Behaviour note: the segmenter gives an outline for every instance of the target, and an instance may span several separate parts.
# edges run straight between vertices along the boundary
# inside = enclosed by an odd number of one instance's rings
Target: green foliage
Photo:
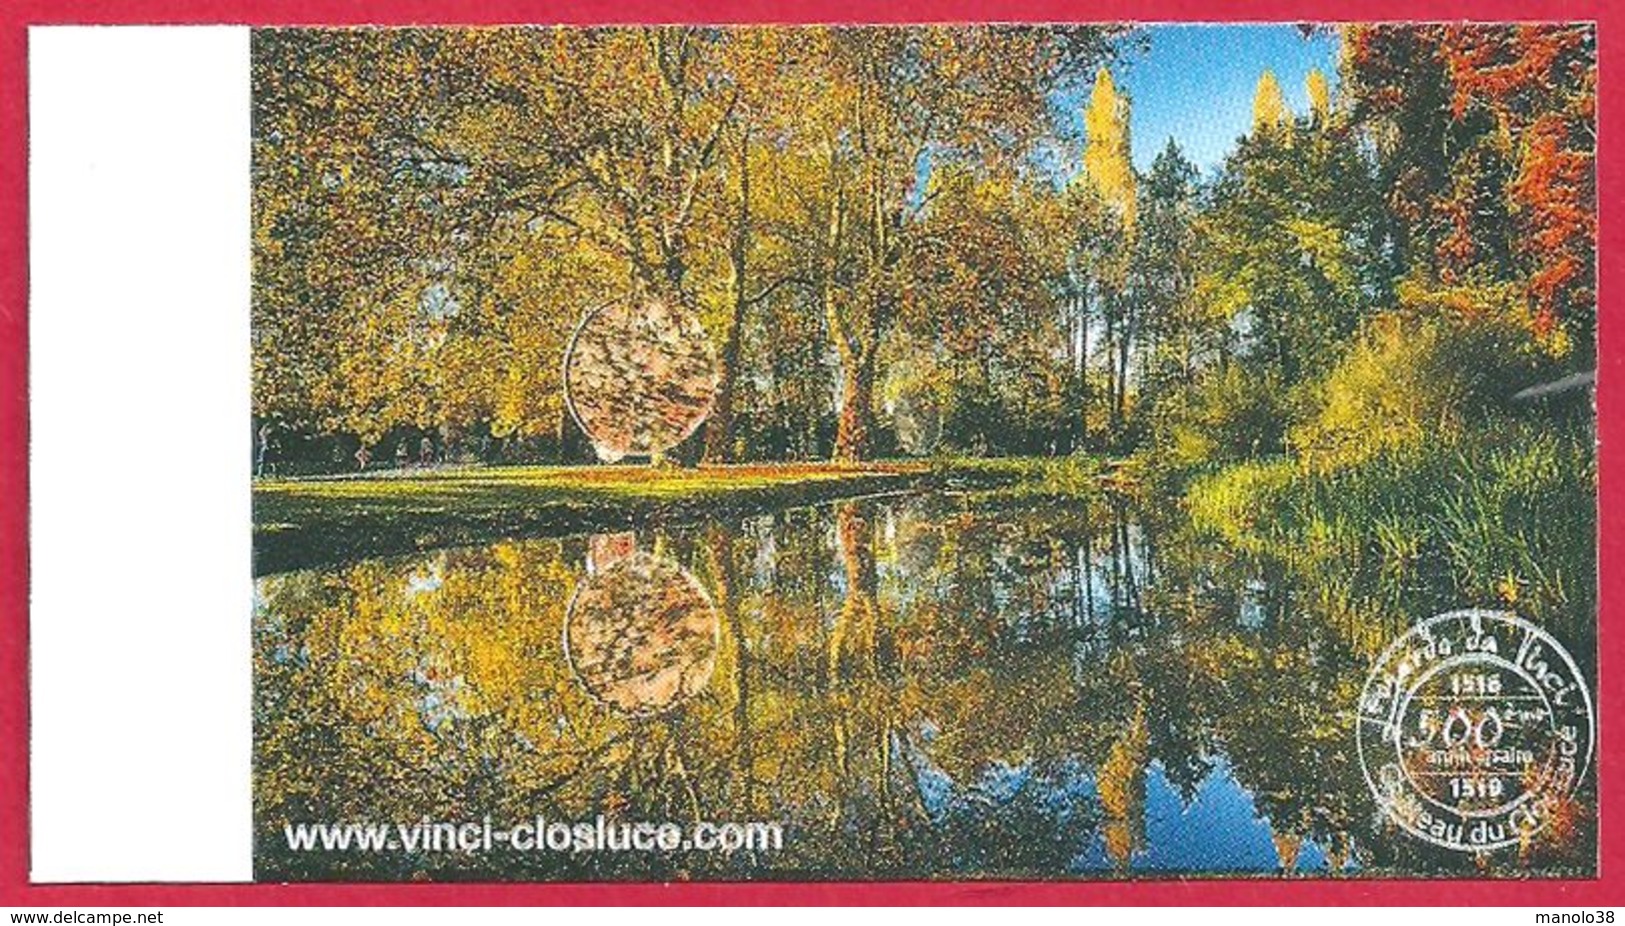
[[[1238,461],[1281,452],[1286,411],[1280,381],[1273,375],[1252,373],[1235,363],[1203,377],[1192,389],[1172,394],[1157,410],[1153,428],[1157,438],[1152,450],[1156,464],[1177,469],[1192,469],[1210,464]]]
[[[1398,313],[1379,316],[1368,323],[1337,365],[1312,388],[1312,412],[1289,432],[1288,441],[1310,469],[1337,469],[1384,453],[1407,450],[1428,440],[1453,439],[1492,408],[1505,406],[1513,391],[1531,381],[1534,365],[1526,332],[1496,317],[1425,316]]]
[[[1543,410],[1514,407],[1511,394],[1553,372],[1551,359],[1533,338],[1500,287],[1428,287],[1410,281],[1399,287],[1403,308],[1371,318],[1325,375],[1302,386],[1286,441],[1292,455],[1239,463],[1191,482],[1185,503],[1194,524],[1242,550],[1284,561],[1322,591],[1321,607],[1348,614],[1378,612],[1409,616],[1427,600],[1510,605],[1540,617],[1583,622],[1594,601],[1594,472],[1588,429]],[[1211,449],[1192,437],[1188,421],[1170,427],[1173,448]],[[1228,396],[1207,388],[1216,407],[1246,404],[1245,395]]]
[[[1216,532],[1232,543],[1246,545],[1252,542],[1258,531],[1266,529],[1286,490],[1291,487],[1296,476],[1296,466],[1288,459],[1277,457],[1243,462],[1193,480],[1185,494],[1185,506],[1197,527]]]
[[[258,30],[254,36],[254,411],[312,437],[343,432],[370,446],[398,427],[568,442],[573,427],[560,402],[559,357],[581,313],[616,297],[653,297],[695,312],[720,347],[717,409],[703,440],[712,459],[802,457],[830,450],[845,459],[871,458],[884,447],[874,415],[881,357],[938,255],[933,239],[944,226],[980,230],[969,246],[988,259],[957,275],[957,296],[974,295],[971,323],[1019,333],[1033,304],[1052,309],[1042,256],[1024,245],[1067,240],[1059,222],[1036,236],[1017,223],[973,220],[1054,214],[1054,194],[1003,201],[976,191],[953,202],[970,210],[929,221],[913,177],[927,160],[935,171],[1002,175],[1005,187],[1036,146],[1053,136],[1051,96],[1086,81],[1113,53],[1114,26],[707,29],[703,27],[345,30]],[[1027,345],[997,344],[1015,366],[1043,353]],[[829,449],[818,410],[840,404]],[[947,315],[964,303],[945,296],[932,310]],[[1015,318],[995,314],[1020,298]]]
[[[1064,248],[1070,216],[1052,192],[1008,172],[982,173],[949,166],[933,176],[932,200],[918,223],[912,298],[905,302],[898,331],[884,354],[889,372],[881,392],[888,405],[911,399],[940,416],[943,448],[951,453],[1051,454],[1062,448],[1070,432],[1076,396],[1066,358],[1055,346],[1065,343],[1064,320],[1056,310],[1056,297],[1067,267]]]
[[[1325,579],[1338,573],[1351,593],[1399,611],[1424,594],[1479,605],[1507,604],[1538,618],[1584,627],[1595,611],[1595,459],[1588,434],[1559,431],[1545,424],[1501,420],[1496,428],[1459,432],[1370,455],[1336,471],[1312,472],[1287,459],[1243,464],[1192,482],[1185,503],[1195,525],[1244,549],[1280,558],[1301,572]]]
[[[1136,403],[1143,408],[1153,406],[1167,390],[1188,383],[1199,365],[1212,357],[1214,342],[1223,333],[1193,295],[1198,253],[1196,227],[1200,204],[1199,172],[1171,139],[1155,160],[1144,182],[1142,215],[1135,242],[1134,283],[1140,302],[1139,332],[1143,362]]]
[[[1380,199],[1372,182],[1371,167],[1346,133],[1313,129],[1306,123],[1259,130],[1241,142],[1214,186],[1200,225],[1201,255],[1197,290],[1212,316],[1238,331],[1237,354],[1255,369],[1275,372],[1289,386],[1320,373],[1335,356],[1338,347],[1355,329],[1362,311],[1386,295],[1387,287],[1378,275]]]

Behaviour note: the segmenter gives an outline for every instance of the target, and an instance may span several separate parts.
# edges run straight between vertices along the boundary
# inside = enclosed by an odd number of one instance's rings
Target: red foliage
[[[1487,105],[1503,119],[1516,119],[1549,102],[1543,99],[1551,90],[1571,86],[1593,67],[1589,25],[1525,24],[1514,26],[1477,24],[1432,26],[1454,85],[1451,114],[1460,121],[1474,104]]]
[[[1538,118],[1527,132],[1520,172],[1511,185],[1510,194],[1523,210],[1523,225],[1527,228],[1526,249],[1538,257],[1529,288],[1539,316],[1549,325],[1578,300],[1591,298],[1590,278],[1595,236],[1593,155],[1589,147],[1577,150],[1572,143],[1573,128],[1561,114],[1549,113]]]
[[[1484,257],[1479,242],[1495,229],[1483,227],[1499,210],[1483,208],[1486,163],[1477,149],[1485,144],[1503,152],[1515,168],[1497,191],[1517,225],[1511,239],[1517,266],[1498,268],[1504,278],[1522,278],[1539,333],[1549,333],[1561,319],[1582,323],[1594,315],[1595,205],[1594,161],[1596,64],[1594,28],[1583,24],[1443,24],[1426,26],[1390,25],[1353,27],[1347,35],[1349,62],[1353,69],[1358,117],[1381,119],[1397,130],[1398,162],[1393,195],[1396,215],[1412,225],[1423,226],[1441,277],[1449,281]]]

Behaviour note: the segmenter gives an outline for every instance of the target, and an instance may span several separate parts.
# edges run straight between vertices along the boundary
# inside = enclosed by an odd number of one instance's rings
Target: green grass
[[[927,471],[923,463],[849,467],[821,465],[710,467],[698,469],[662,469],[636,466],[464,468],[283,480],[264,480],[254,483],[256,503],[265,502],[265,513],[319,513],[335,505],[384,510],[436,512],[452,507],[474,509],[515,503],[618,504],[688,498],[840,482],[869,477],[900,477]]]
[[[1463,604],[1508,606],[1541,620],[1590,624],[1595,606],[1595,466],[1588,436],[1508,423],[1494,430],[1426,443],[1402,452],[1384,452],[1362,462],[1328,472],[1312,472],[1288,458],[1241,463],[1194,480],[1184,499],[1194,525],[1241,549],[1282,560],[1301,573],[1346,587],[1351,593],[1397,611],[1425,600],[1452,600]]]
[[[1138,484],[1137,468],[1130,464],[1082,455],[1061,457],[953,458],[936,461],[935,468],[962,480],[977,484],[972,487],[976,494],[1006,499],[1059,499],[1094,496],[1106,486],[1123,488]]]
[[[736,515],[862,495],[940,487],[983,487],[1014,483],[1038,471],[1030,461],[974,461],[950,460],[836,464],[832,463],[712,466],[691,469],[621,466],[459,468],[256,481],[253,487],[256,573],[264,573],[386,554],[481,542],[509,536],[535,536],[632,527],[647,523],[680,523],[718,515]]]

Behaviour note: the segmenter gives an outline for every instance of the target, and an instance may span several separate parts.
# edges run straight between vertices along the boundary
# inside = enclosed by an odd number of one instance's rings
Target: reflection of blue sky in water
[[[261,817],[260,834],[273,840],[287,814],[452,814],[457,794],[474,793],[493,808],[591,816],[613,790],[635,813],[655,813],[674,800],[723,816],[786,820],[801,835],[785,854],[713,862],[691,876],[1088,877],[1275,874],[1285,853],[1299,874],[1326,873],[1329,856],[1354,855],[1367,871],[1442,874],[1466,864],[1457,856],[1417,855],[1412,843],[1378,827],[1338,714],[1366,666],[1291,577],[1265,561],[1243,560],[1105,500],[1061,505],[1044,498],[992,505],[950,495],[805,507],[639,535],[638,548],[659,546],[721,603],[716,670],[677,713],[631,727],[569,675],[563,603],[598,543],[586,536],[497,544],[262,578],[255,588]],[[557,858],[422,860],[422,866],[490,878],[563,877]],[[581,877],[672,874],[659,860],[582,861],[568,873]],[[380,771],[434,775],[442,786],[418,795],[370,788]],[[308,877],[307,859],[277,855],[273,846],[259,850],[265,872]],[[300,786],[288,797],[269,789],[285,782]]]
[[[1152,763],[1146,774],[1145,848],[1133,858],[1132,869],[1140,871],[1251,871],[1273,873],[1280,867],[1270,822],[1260,816],[1252,798],[1237,781],[1226,758],[1215,755],[1212,768],[1197,789],[1189,805],[1184,804],[1159,763]],[[1324,871],[1328,864],[1323,849],[1307,838],[1298,852],[1296,870]],[[1106,856],[1102,840],[1096,839],[1079,862],[1076,870],[1106,870],[1114,866]]]
[[[1152,762],[1145,773],[1145,839],[1129,865],[1135,872],[1278,872],[1280,864],[1270,821],[1262,817],[1223,756],[1214,757],[1213,766],[1186,805],[1158,762]],[[1038,806],[1057,818],[1090,813],[1098,798],[1094,775],[1074,762],[1053,773],[1038,775],[1030,765],[989,764],[976,781],[962,787],[934,765],[919,747],[905,743],[900,748],[915,769],[923,805],[938,823],[950,815],[998,815],[1030,791],[1025,803]],[[1103,836],[1093,832],[1070,866],[1073,873],[1108,872],[1118,867],[1108,855]],[[1295,871],[1325,872],[1329,866],[1324,849],[1312,840],[1304,839],[1297,853]],[[927,723],[918,734],[926,744],[935,738],[935,729]]]

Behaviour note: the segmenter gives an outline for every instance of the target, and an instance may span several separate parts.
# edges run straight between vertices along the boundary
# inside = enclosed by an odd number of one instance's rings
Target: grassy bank
[[[1298,461],[1284,458],[1238,464],[1195,480],[1186,491],[1186,506],[1195,525],[1244,550],[1274,557],[1345,597],[1401,612],[1424,601],[1451,600],[1462,606],[1508,606],[1542,621],[1590,625],[1595,607],[1595,467],[1588,436],[1525,426],[1512,427],[1422,444],[1402,451],[1386,452],[1332,472],[1311,472]]]
[[[732,516],[848,497],[945,487],[984,488],[1018,483],[1035,465],[1021,461],[901,461],[858,465],[814,464],[753,465],[668,469],[634,466],[471,468],[391,472],[333,477],[259,481],[254,484],[255,572],[259,574],[373,556],[481,542],[497,538],[622,529],[653,523],[684,523],[715,515]]]
[[[1028,457],[961,459],[936,463],[937,468],[955,475],[963,483],[970,484],[975,495],[985,499],[1043,502],[1093,496],[1105,489],[1138,494],[1147,471],[1144,461],[1132,459],[1110,459],[1080,455],[1060,457]]]

